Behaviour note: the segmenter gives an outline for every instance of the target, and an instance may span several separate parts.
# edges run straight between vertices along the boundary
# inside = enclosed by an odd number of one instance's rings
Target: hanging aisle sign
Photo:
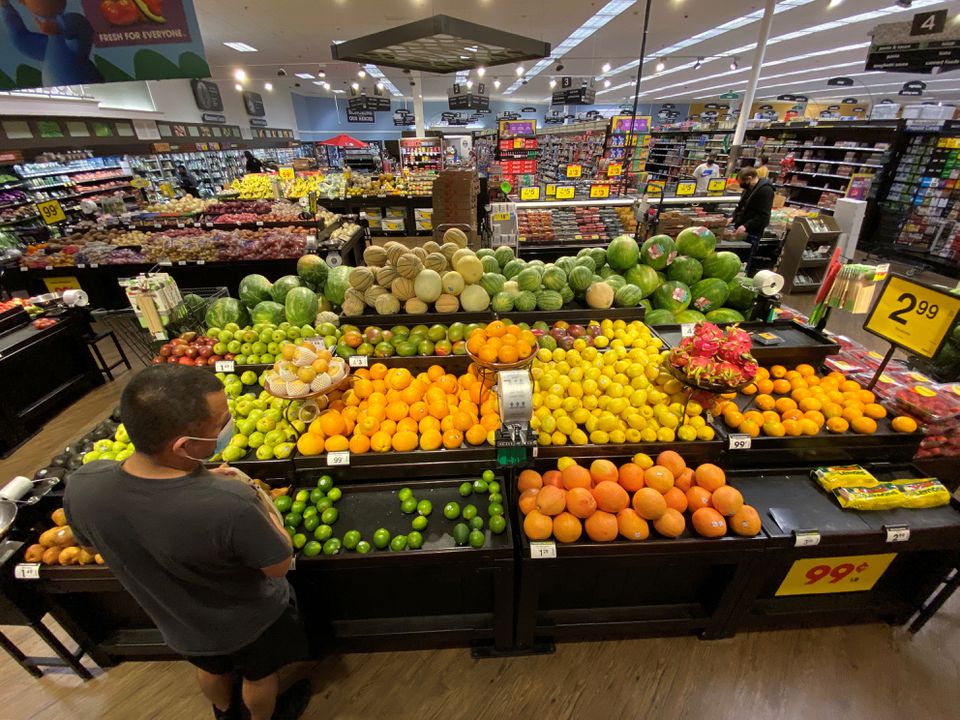
[[[960,69],[960,26],[955,22],[947,22],[948,10],[920,12],[913,15],[912,21],[880,24],[872,30],[872,40],[868,53],[865,70],[926,73]]]
[[[25,3],[7,0],[0,4],[0,90],[175,78],[201,78],[210,76],[192,0],[65,0]]]

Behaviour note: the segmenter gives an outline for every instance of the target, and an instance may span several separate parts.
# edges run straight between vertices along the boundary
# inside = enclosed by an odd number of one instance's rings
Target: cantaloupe
[[[398,313],[400,309],[400,300],[392,294],[385,294],[378,298],[376,302],[375,308],[378,314],[385,315]]]
[[[413,253],[406,253],[400,257],[397,266],[397,270],[400,275],[411,280],[415,279],[423,269],[423,264],[419,257]]]
[[[432,303],[436,301],[442,293],[442,283],[440,275],[435,270],[423,269],[417,277],[414,282],[416,296],[424,303]]]
[[[400,302],[404,302],[415,296],[415,288],[414,281],[404,277],[399,277],[391,284],[391,292]]]
[[[453,255],[451,261],[451,265],[455,268],[462,258],[466,257],[475,256],[475,254],[472,250],[465,248],[461,248],[456,251]]]
[[[363,255],[364,261],[367,266],[380,267],[384,265],[387,261],[387,252],[383,247],[372,245],[365,249]]]
[[[387,265],[378,269],[376,272],[376,280],[379,285],[389,288],[393,282],[399,275],[395,267],[391,265]]]
[[[394,241],[392,241],[385,246],[389,263],[396,266],[401,256],[409,251],[407,249],[404,245]]]
[[[428,308],[427,304],[418,298],[414,297],[406,301],[404,308],[407,313],[412,314],[422,314],[427,312]]]
[[[456,296],[448,294],[441,294],[436,300],[435,306],[438,313],[454,313],[458,311],[460,307],[459,299]]]
[[[429,253],[424,261],[424,266],[439,273],[441,273],[445,271],[447,267],[447,261],[443,254],[438,251]]]
[[[591,308],[600,309],[606,309],[611,307],[613,303],[615,295],[613,288],[604,282],[593,282],[587,290],[586,295],[586,301]]]
[[[350,286],[361,291],[365,290],[373,284],[375,279],[375,275],[371,269],[362,265],[361,267],[356,267],[351,270],[348,278]]]
[[[444,232],[443,239],[443,243],[453,243],[460,247],[466,247],[469,241],[469,239],[464,231],[458,228],[450,228]]]

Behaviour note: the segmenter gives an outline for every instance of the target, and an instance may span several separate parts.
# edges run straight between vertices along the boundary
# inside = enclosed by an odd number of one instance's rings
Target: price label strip
[[[903,525],[899,526],[883,526],[886,534],[886,543],[903,542],[907,542],[910,538],[910,527]]]
[[[215,362],[215,372],[219,372],[230,373],[234,372],[235,368],[235,362],[232,360],[220,360]]]
[[[40,563],[18,563],[14,569],[14,575],[16,579],[27,580],[38,580],[40,577]]]
[[[590,189],[590,198],[604,198],[609,197],[610,191],[610,186],[605,184],[600,185],[592,185]]]
[[[751,444],[752,439],[750,435],[745,433],[730,434],[728,440],[728,449],[733,450],[747,450],[751,448]]]
[[[776,593],[778,597],[787,596],[869,591],[887,570],[897,553],[869,555],[808,558],[795,561],[781,583]]]
[[[956,296],[892,273],[881,289],[879,297],[863,326],[865,330],[885,339],[895,346],[927,358],[933,358],[939,350],[960,311],[960,296]]]
[[[348,363],[351,368],[364,368],[368,367],[368,357],[364,355],[354,355],[349,357]]]
[[[500,222],[509,221],[511,216],[509,212],[498,212],[493,214],[491,219],[495,222]]]
[[[547,184],[545,188],[545,195],[548,197],[555,196],[556,194],[557,186],[554,184]]]
[[[690,181],[680,181],[677,186],[676,195],[679,197],[686,197],[693,196],[696,191],[696,182]]]

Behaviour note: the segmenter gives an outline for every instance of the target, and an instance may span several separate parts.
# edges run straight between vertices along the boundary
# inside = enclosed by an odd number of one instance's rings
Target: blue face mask
[[[231,417],[224,426],[216,438],[203,438],[191,436],[185,436],[186,440],[207,441],[216,440],[216,445],[214,451],[209,458],[195,458],[189,455],[184,456],[198,462],[204,462],[209,460],[214,456],[223,452],[229,444],[235,433],[235,428],[234,419]]]

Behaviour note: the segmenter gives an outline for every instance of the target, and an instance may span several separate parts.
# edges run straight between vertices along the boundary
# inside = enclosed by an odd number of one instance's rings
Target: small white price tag
[[[746,450],[751,448],[751,436],[744,433],[738,433],[736,434],[730,434],[728,441],[728,449],[733,450]]]
[[[909,527],[903,526],[898,527],[886,527],[886,542],[890,543],[897,542],[907,542],[910,538],[910,531]]]
[[[175,226],[179,229],[183,229],[185,226],[182,222],[178,222]]]
[[[205,263],[205,261],[203,260],[198,260],[197,263],[199,265],[204,265]]]
[[[99,264],[97,263],[91,263],[90,266],[92,268],[98,268],[99,266]]]
[[[262,222],[264,221],[256,221],[256,223],[255,223],[257,227],[262,227],[264,223]]]
[[[327,453],[327,465],[331,467],[338,466],[350,466],[350,451],[337,451]]]
[[[691,337],[694,335],[695,327],[695,323],[685,323],[681,325],[681,337],[685,338],[687,337]]]
[[[187,261],[181,260],[179,262],[178,260],[178,265],[183,266],[187,264]]]
[[[170,261],[161,261],[157,264],[162,267],[167,267],[172,266],[172,262]]]
[[[48,271],[53,269],[53,266],[51,265],[47,265],[43,268]]]
[[[530,546],[531,559],[553,559],[557,557],[555,541],[531,541]]]
[[[220,360],[215,362],[215,371],[218,372],[228,372],[226,373],[234,372],[235,368],[235,362],[232,360]]]
[[[315,336],[313,337],[307,338],[307,342],[311,343],[314,347],[319,348],[325,348],[325,342],[323,337]]]
[[[363,368],[368,367],[368,357],[363,355],[354,355],[349,358],[349,366],[352,368]]]
[[[40,578],[40,563],[18,563],[15,567],[15,578],[25,580],[35,580]]]
[[[795,531],[795,547],[809,547],[818,545],[821,538],[819,532],[813,531]]]
[[[86,265],[82,263],[78,263],[77,266],[78,269],[83,269],[87,266]]]

